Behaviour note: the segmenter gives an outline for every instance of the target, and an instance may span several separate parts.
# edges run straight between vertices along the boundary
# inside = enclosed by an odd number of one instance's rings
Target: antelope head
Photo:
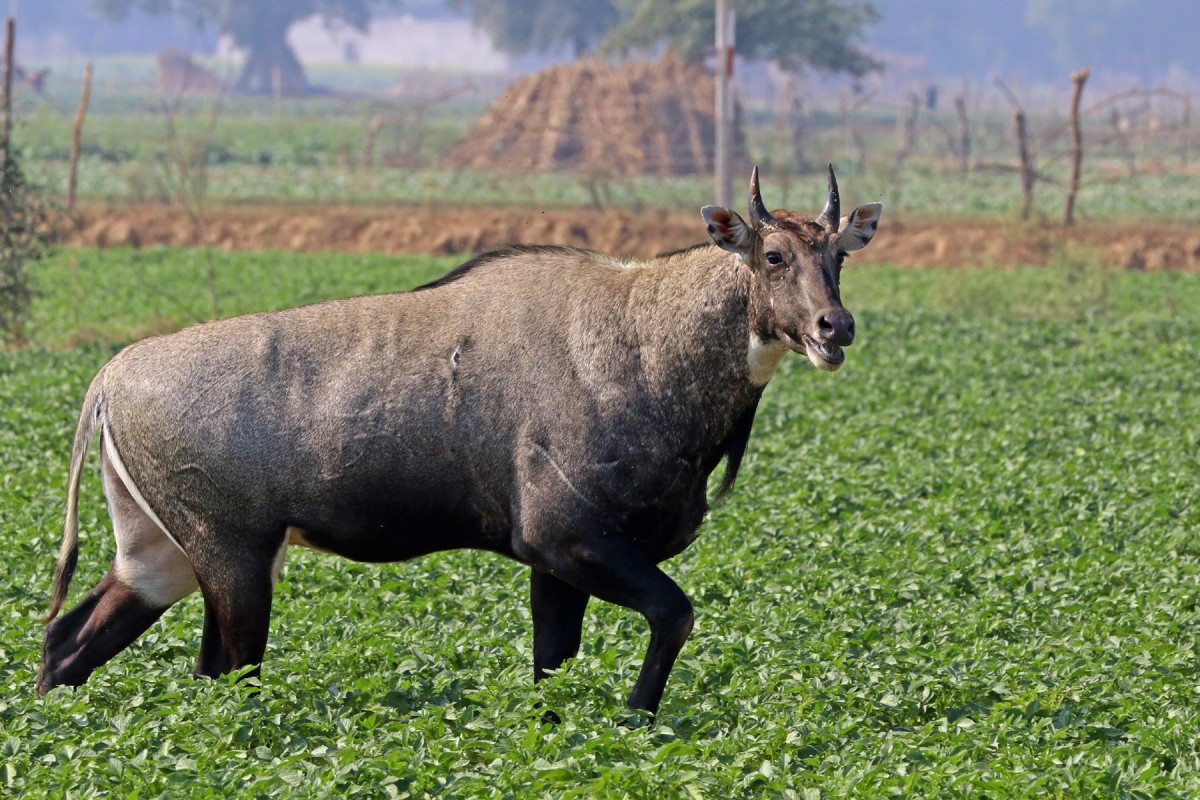
[[[830,166],[827,200],[816,218],[786,210],[768,211],[760,194],[757,166],[753,170],[749,187],[748,222],[727,207],[707,206],[701,210],[709,233],[718,246],[737,255],[753,274],[750,310],[751,347],[781,345],[803,354],[818,368],[835,372],[845,360],[844,348],[854,342],[855,320],[840,300],[840,276],[846,254],[864,247],[875,234],[883,204],[867,203],[841,218],[839,190],[832,166]]]

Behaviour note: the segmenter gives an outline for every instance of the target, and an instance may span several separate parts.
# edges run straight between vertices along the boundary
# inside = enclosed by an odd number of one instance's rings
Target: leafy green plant
[[[843,295],[860,328],[844,369],[830,377],[789,356],[765,393],[738,487],[713,509],[695,544],[665,566],[696,602],[698,622],[673,674],[660,718],[651,726],[622,707],[647,640],[640,617],[597,601],[589,606],[580,658],[534,688],[525,569],[483,552],[456,552],[391,566],[358,564],[303,550],[290,552],[278,589],[262,683],[192,681],[203,609],[198,595],[188,598],[84,686],[32,698],[45,603],[60,535],[66,460],[79,402],[95,369],[157,316],[160,330],[187,324],[187,316],[140,291],[144,272],[182,298],[198,293],[195,251],[61,251],[45,261],[29,328],[33,346],[0,356],[0,530],[7,532],[0,581],[0,793],[26,797],[266,796],[625,797],[1191,797],[1200,793],[1198,685],[1200,402],[1194,368],[1200,353],[1200,276],[1184,274],[1007,270],[904,270],[856,265],[844,273]],[[220,252],[229,314],[413,285],[453,266],[453,260]],[[94,463],[85,477],[77,598],[106,569],[113,546]],[[561,726],[543,724],[539,702],[561,713]],[[958,299],[987,295],[990,302],[967,306]],[[93,331],[78,344],[75,324]]]

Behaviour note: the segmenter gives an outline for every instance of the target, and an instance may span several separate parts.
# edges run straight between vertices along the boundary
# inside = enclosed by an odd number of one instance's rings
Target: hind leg
[[[257,676],[267,643],[274,585],[282,566],[287,543],[284,539],[273,556],[262,553],[239,553],[234,564],[213,570],[199,569],[205,604],[204,624],[199,658],[195,671],[196,676],[216,677],[247,666],[257,665],[246,677]]]
[[[566,660],[577,655],[581,639],[582,622],[589,596],[549,574],[535,568],[531,573],[531,604],[534,638],[533,649],[535,682],[543,680],[550,671],[559,669]]]
[[[36,691],[40,695],[59,685],[79,685],[85,682],[92,672],[127,647],[173,604],[196,589],[198,585],[188,559],[157,523],[139,504],[114,467],[106,450],[102,449],[102,476],[118,550],[110,570],[79,604],[47,626]]]

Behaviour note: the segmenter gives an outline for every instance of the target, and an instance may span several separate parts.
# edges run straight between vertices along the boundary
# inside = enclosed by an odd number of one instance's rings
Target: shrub
[[[50,228],[47,207],[28,185],[16,159],[10,155],[3,159],[0,168],[0,345],[17,346],[24,344],[24,327],[33,295],[28,265],[46,255],[49,240]]]

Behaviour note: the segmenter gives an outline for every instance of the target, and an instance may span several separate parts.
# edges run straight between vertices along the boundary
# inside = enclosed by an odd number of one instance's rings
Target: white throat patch
[[[749,338],[747,357],[748,373],[749,379],[754,387],[761,387],[767,384],[776,371],[783,357],[788,351],[787,345],[778,340],[764,341],[752,332]]]

